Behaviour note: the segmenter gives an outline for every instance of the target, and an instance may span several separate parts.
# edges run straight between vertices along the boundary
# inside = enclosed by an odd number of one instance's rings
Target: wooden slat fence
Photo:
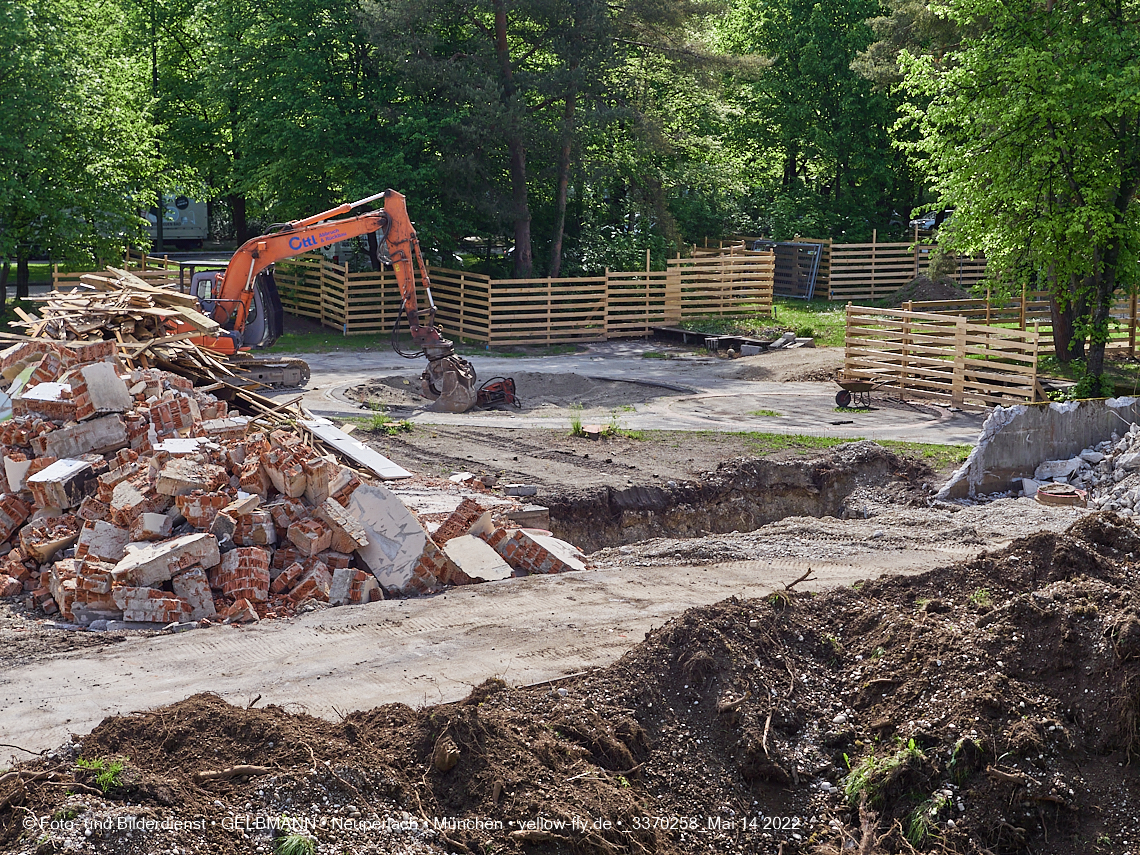
[[[671,320],[710,315],[737,316],[752,314],[771,314],[775,264],[774,252],[750,252],[745,255],[731,255],[708,258],[680,258],[668,260],[666,288],[666,317]]]
[[[1007,404],[1015,402],[1031,402],[1037,399],[1037,367],[1039,340],[1036,330],[1022,330],[968,323],[965,317],[891,309],[877,309],[848,305],[844,375],[889,384],[904,392],[956,403]]]
[[[497,345],[578,343],[648,335],[652,327],[713,313],[733,316],[771,313],[774,257],[771,253],[751,253],[747,256],[670,260],[668,271],[607,272],[603,276],[554,279],[496,280],[468,272],[437,268],[429,269],[439,324],[447,336]],[[399,289],[392,272],[351,273],[315,254],[277,263],[275,276],[285,310],[314,319],[347,335],[389,332],[400,308]],[[426,311],[426,295],[421,293],[421,311]]]
[[[1043,352],[1053,349],[1052,319],[1048,292],[1024,292],[1020,297],[1010,301],[982,299],[915,302],[904,304],[904,308],[919,312],[940,314],[962,317],[971,323],[1003,326],[1025,330],[1032,328],[1036,323],[1039,334],[1039,345]],[[1112,318],[1106,352],[1137,357],[1138,300],[1135,296],[1123,295],[1116,300],[1110,313]]]

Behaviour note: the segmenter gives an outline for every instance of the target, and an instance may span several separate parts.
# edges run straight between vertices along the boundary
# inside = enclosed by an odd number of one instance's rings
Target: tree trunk
[[[784,164],[783,169],[782,186],[786,187],[792,184],[795,180],[798,173],[798,146],[794,141],[790,141],[786,147]]]
[[[507,125],[505,132],[509,154],[512,191],[512,206],[511,215],[514,225],[515,250],[514,255],[514,277],[519,278],[529,278],[533,270],[533,260],[531,240],[531,218],[528,201],[526,161],[526,150],[519,117],[513,113],[522,107],[516,103],[516,86],[511,65],[510,50],[507,34],[507,12],[505,0],[494,0],[495,47],[500,67],[502,92],[501,101],[505,108]]]
[[[248,225],[246,211],[246,201],[243,195],[230,195],[228,198],[230,204],[236,239],[239,246],[247,241],[250,237],[248,230]]]
[[[21,248],[17,250],[17,262],[16,299],[27,299],[29,292],[29,282],[30,278],[29,263],[29,255],[26,249]]]
[[[0,267],[0,311],[6,305],[7,293],[7,286],[10,274],[10,262],[6,259]]]
[[[566,97],[564,110],[563,137],[558,163],[556,198],[556,218],[551,249],[549,273],[550,277],[559,277],[561,270],[562,255],[573,133],[576,104],[576,88],[571,88]],[[578,67],[576,63],[570,67],[572,72]]]
[[[1084,337],[1074,335],[1077,320],[1084,315],[1087,307],[1087,299],[1075,296],[1079,291],[1080,285],[1074,280],[1069,287],[1067,296],[1062,307],[1058,294],[1058,287],[1055,281],[1051,282],[1050,308],[1053,331],[1054,347],[1056,357],[1061,364],[1067,364],[1074,359],[1081,359],[1084,355]]]

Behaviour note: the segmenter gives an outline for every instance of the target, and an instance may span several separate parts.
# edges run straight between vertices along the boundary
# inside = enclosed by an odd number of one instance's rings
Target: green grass
[[[407,420],[397,420],[388,414],[385,405],[370,403],[369,406],[372,411],[370,416],[351,420],[366,430],[391,436],[403,432],[412,432],[413,424]]]
[[[683,432],[646,430],[637,432],[642,440],[671,443],[679,449],[690,441],[698,438],[704,441],[720,439],[727,440],[742,439],[750,453],[761,456],[792,450],[806,454],[812,451],[822,451],[847,443],[860,441],[863,437],[824,437],[796,434],[773,433],[758,431],[727,432],[709,431],[689,431]],[[939,471],[957,467],[965,460],[973,446],[938,444],[891,440],[875,440],[878,444],[901,456],[919,460]],[[622,431],[626,436],[632,432]]]
[[[310,836],[305,834],[295,833],[282,836],[275,842],[274,849],[275,855],[312,855],[316,850],[316,840]]]
[[[912,738],[908,743],[893,754],[886,757],[869,756],[853,767],[843,782],[843,789],[850,805],[857,808],[862,798],[865,794],[869,803],[874,806],[882,803],[884,794],[883,790],[898,769],[911,763],[920,763],[926,758]]]
[[[579,404],[575,404],[570,407],[570,435],[574,437],[581,437],[585,435],[582,422],[582,415],[583,405]]]
[[[988,608],[992,607],[993,601],[991,593],[986,588],[979,588],[968,597],[969,602],[979,607]]]
[[[342,351],[388,350],[389,340],[386,334],[379,334],[344,336],[331,329],[327,331],[295,334],[289,333],[282,335],[273,346],[264,352],[274,353],[328,353]]]
[[[899,455],[919,459],[937,471],[941,471],[951,468],[956,468],[965,462],[973,447],[969,445],[924,443],[908,441],[888,440],[876,440],[877,443]]]
[[[122,773],[126,765],[122,761],[116,760],[108,762],[98,758],[89,760],[81,757],[76,762],[77,768],[95,773],[94,777],[95,783],[102,792],[106,794],[120,786]]]
[[[265,351],[271,353],[326,353],[341,352],[386,351],[390,349],[390,338],[387,332],[345,336],[330,328],[319,332],[297,333],[287,333],[281,336],[273,346]],[[537,347],[526,350],[503,350],[456,342],[456,352],[465,356],[491,356],[509,358],[561,355],[577,352],[575,345],[554,345],[547,347]],[[401,347],[409,351],[417,349],[404,337],[401,342]]]
[[[756,335],[766,329],[778,328],[782,330],[793,331],[799,336],[812,336],[818,346],[840,346],[844,344],[846,325],[846,313],[845,304],[823,300],[804,301],[787,298],[776,298],[774,302],[774,316],[752,315],[729,318],[714,316],[685,320],[682,327],[713,335]]]
[[[748,415],[763,417],[783,417],[783,413],[768,409],[760,409],[755,411],[749,411]]]

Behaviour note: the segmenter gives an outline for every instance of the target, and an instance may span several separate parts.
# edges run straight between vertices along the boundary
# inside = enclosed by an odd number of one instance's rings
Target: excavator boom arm
[[[371,233],[380,233],[386,241],[414,340],[421,344],[423,338],[432,339],[430,319],[427,327],[421,327],[417,302],[416,273],[418,268],[428,302],[434,316],[434,306],[430,292],[430,281],[419,248],[418,239],[407,214],[405,197],[392,189],[352,203],[347,203],[316,215],[289,223],[277,231],[250,239],[235,252],[219,281],[217,299],[226,303],[248,305],[256,277],[275,262],[358,236]],[[385,209],[340,219],[333,218],[379,199],[385,199]]]

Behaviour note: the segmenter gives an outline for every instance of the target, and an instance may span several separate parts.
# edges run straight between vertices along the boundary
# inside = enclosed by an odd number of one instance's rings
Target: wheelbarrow
[[[837,372],[836,377],[836,383],[842,388],[835,396],[836,405],[843,408],[848,408],[853,406],[869,408],[871,404],[870,392],[890,382],[889,380],[876,381],[859,378],[848,378]]]

